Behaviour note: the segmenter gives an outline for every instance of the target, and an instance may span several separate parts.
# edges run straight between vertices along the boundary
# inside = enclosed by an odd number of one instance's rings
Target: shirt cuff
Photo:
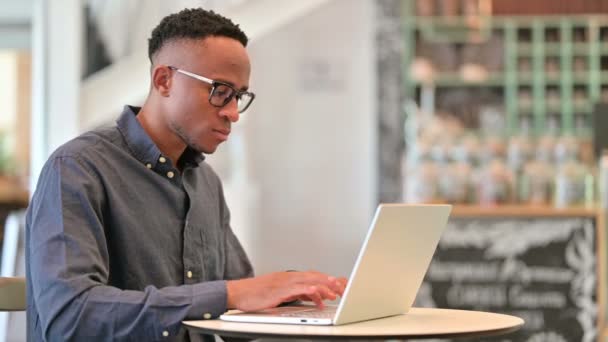
[[[227,295],[226,280],[220,280],[218,281],[211,281],[192,285],[192,304],[187,315],[187,319],[194,320],[208,319],[217,318],[227,310]]]

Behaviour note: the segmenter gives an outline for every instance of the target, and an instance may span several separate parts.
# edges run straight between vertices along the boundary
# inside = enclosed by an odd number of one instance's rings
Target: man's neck
[[[157,146],[163,155],[171,160],[175,168],[178,167],[178,160],[185,150],[186,146],[179,136],[178,136],[170,129],[160,113],[154,111],[154,108],[146,101],[136,117],[143,128]]]

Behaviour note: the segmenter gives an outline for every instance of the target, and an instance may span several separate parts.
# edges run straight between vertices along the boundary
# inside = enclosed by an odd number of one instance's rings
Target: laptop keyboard
[[[280,314],[280,316],[285,317],[292,317],[315,318],[333,318],[336,313],[336,307],[327,307],[322,310],[313,309],[307,310],[300,310],[289,312],[285,312]]]

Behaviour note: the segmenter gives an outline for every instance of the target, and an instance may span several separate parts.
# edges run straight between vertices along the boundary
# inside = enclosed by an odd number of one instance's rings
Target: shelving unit
[[[520,16],[454,17],[415,16],[416,6],[424,3],[413,0],[403,0],[403,36],[405,40],[403,91],[408,99],[414,99],[423,109],[429,109],[428,104],[441,103],[440,98],[449,94],[463,95],[467,105],[476,100],[477,94],[490,93],[492,100],[504,115],[504,124],[490,134],[500,134],[508,147],[531,144],[535,154],[540,150],[555,154],[555,144],[550,150],[543,144],[552,139],[572,142],[587,148],[592,138],[592,126],[595,104],[608,101],[608,15],[562,16]],[[499,259],[495,254],[475,249],[475,243],[484,240],[493,248],[511,234],[519,247],[525,233],[530,233],[533,238],[550,236],[558,222],[587,222],[572,229],[580,231],[560,241],[553,240],[518,255],[519,264],[542,269],[544,262],[550,262],[553,268],[563,259],[562,268],[566,267],[570,245],[577,236],[585,236],[590,268],[579,272],[596,287],[588,289],[584,309],[575,302],[568,302],[561,309],[524,307],[509,297],[500,305],[488,307],[488,310],[514,310],[527,318],[528,328],[509,338],[513,341],[527,341],[548,332],[562,336],[567,340],[584,340],[583,336],[608,336],[606,313],[608,308],[606,250],[606,210],[599,205],[593,189],[598,183],[593,173],[593,157],[576,161],[585,170],[584,185],[579,178],[577,190],[585,196],[558,209],[558,163],[555,159],[545,164],[551,167],[550,199],[538,204],[526,200],[500,201],[488,205],[444,191],[444,199],[422,186],[418,197],[424,202],[428,198],[448,201],[450,196],[465,204],[455,204],[451,219],[455,234],[444,234],[444,243],[435,254],[433,262],[439,262],[435,273],[429,272],[428,282],[435,305],[471,309],[467,304],[448,300],[487,298],[470,294],[486,289],[523,289],[541,298],[543,291],[555,291],[555,284],[521,283],[504,278],[464,280],[472,274],[469,270],[480,263],[479,255],[488,255],[488,265],[508,265],[513,259]],[[433,184],[455,174],[441,171],[441,167],[455,163],[434,157],[427,147],[443,147],[441,139],[412,137],[412,130],[408,141],[414,157],[404,178],[414,184]],[[474,81],[462,79],[463,62],[473,63],[485,60],[464,52],[468,46],[481,45],[492,46],[491,55],[501,57],[485,65],[486,77]],[[562,321],[566,316],[562,313],[577,311],[595,324],[573,328],[578,323]],[[529,178],[525,181],[521,168],[512,167],[515,189],[531,188]],[[434,65],[431,79],[424,63],[416,63],[416,75],[425,81],[414,79],[411,65],[418,57],[424,57]],[[446,280],[443,266],[450,265],[450,270],[458,270],[458,263],[465,265],[461,271],[453,271],[454,277]],[[489,146],[492,141],[479,128],[481,145]],[[455,115],[471,115],[466,109],[455,108]],[[524,135],[524,117],[530,125],[529,136]],[[464,248],[467,232],[475,242]],[[419,162],[422,150],[432,161]],[[508,153],[503,149],[502,158],[508,168]],[[563,299],[576,292],[565,288]],[[503,247],[502,251],[508,254],[518,248]],[[457,241],[450,250],[448,241],[451,236]],[[411,148],[420,142],[427,150]],[[452,7],[450,11],[440,8],[436,12],[455,13]],[[485,184],[504,184],[484,179]],[[562,179],[560,196],[565,193]],[[467,160],[472,169],[479,166]],[[445,56],[452,49],[456,56]],[[429,93],[436,97],[428,102]],[[426,111],[419,117],[429,118]],[[456,289],[463,297],[454,296]],[[469,51],[481,51],[477,46]],[[450,182],[461,187],[462,183]]]
[[[494,87],[502,94],[506,125],[505,136],[517,135],[522,115],[531,115],[533,131],[537,136],[546,129],[547,117],[552,114],[559,118],[560,134],[589,134],[593,105],[608,97],[608,47],[602,46],[602,42],[608,42],[608,16],[603,15],[587,16],[519,16],[478,18],[475,22],[463,17],[416,17],[413,0],[405,0],[403,26],[406,51],[403,63],[405,68],[404,89],[406,96],[415,99],[421,86],[420,81],[413,79],[409,67],[419,53],[416,49],[417,43],[473,45],[491,37],[499,38],[502,42],[503,65],[501,70],[489,70],[487,78],[480,81],[464,81],[457,70],[442,70],[438,68],[431,84],[439,91],[468,87]],[[524,92],[529,92],[531,107],[521,106],[520,99]],[[575,120],[580,115],[584,121],[583,132],[576,131],[577,127]],[[551,96],[559,98],[551,103],[546,103]]]

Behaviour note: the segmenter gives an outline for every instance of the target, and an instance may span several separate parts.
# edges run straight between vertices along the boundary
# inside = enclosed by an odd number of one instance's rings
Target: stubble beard
[[[202,146],[200,146],[191,139],[186,133],[182,126],[179,125],[172,121],[171,120],[170,125],[170,126],[173,131],[188,147],[192,149],[198,153],[202,153],[207,154],[215,152],[213,151],[209,152],[205,151],[204,150]]]

